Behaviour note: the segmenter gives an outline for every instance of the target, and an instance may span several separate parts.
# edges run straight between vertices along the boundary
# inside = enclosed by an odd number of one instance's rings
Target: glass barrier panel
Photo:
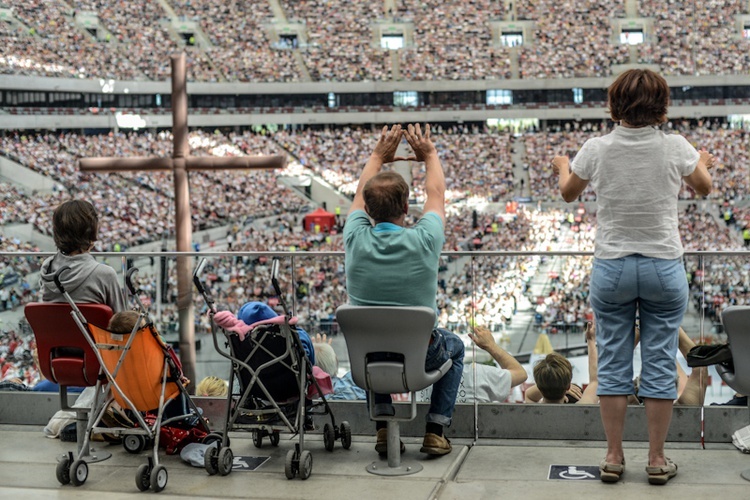
[[[593,316],[587,299],[592,256],[534,252],[518,255],[505,252],[450,252],[441,257],[438,287],[439,326],[458,334],[465,346],[465,372],[471,372],[469,380],[463,382],[458,404],[475,404],[488,401],[522,402],[533,380],[533,365],[551,350],[567,356],[573,367],[572,382],[584,389],[588,383],[588,354],[584,329]],[[349,370],[348,351],[335,322],[335,309],[347,301],[343,253],[281,252],[278,279],[283,301],[272,287],[271,266],[275,253],[214,253],[188,254],[195,267],[204,256],[207,261],[200,278],[216,308],[237,314],[244,302],[261,301],[283,314],[283,302],[313,340],[324,340],[335,354],[329,368],[337,379],[345,379]],[[687,366],[684,353],[694,344],[726,343],[727,339],[721,324],[721,311],[729,305],[745,303],[748,291],[747,253],[691,252],[684,257],[690,293],[680,346],[683,353],[677,355],[675,379],[679,389],[678,405],[725,403],[735,398],[734,391],[721,380],[714,366],[694,371]],[[17,376],[30,386],[41,379],[33,359],[33,334],[23,318],[23,304],[42,300],[39,269],[47,253],[2,253],[3,270],[0,291],[1,347],[4,353],[3,380]],[[114,268],[123,284],[126,271],[133,266],[138,269],[133,278],[145,311],[168,342],[179,348],[176,263],[178,255],[169,251],[144,254],[94,254],[95,259]],[[467,336],[474,326],[486,326],[497,344],[521,363],[529,378],[505,394],[480,395],[478,370],[499,369],[496,360]],[[198,380],[210,375],[228,379],[231,364],[215,349],[206,301],[190,283],[195,306],[196,376]],[[363,395],[348,384],[339,396],[344,399]],[[634,356],[636,375],[641,366],[637,347]],[[219,331],[218,346],[225,347],[226,340]],[[418,397],[427,401],[427,391]],[[137,303],[128,297],[130,307]]]

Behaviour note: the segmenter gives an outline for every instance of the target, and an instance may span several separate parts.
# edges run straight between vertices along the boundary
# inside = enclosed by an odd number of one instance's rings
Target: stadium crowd
[[[637,1],[638,17],[654,19],[644,30],[644,40],[631,57],[630,47],[616,39],[612,21],[626,18],[624,1],[542,1],[506,3],[489,1],[396,0],[393,11],[385,12],[385,3],[360,0],[328,2],[322,0],[280,1],[281,12],[274,11],[269,0],[214,2],[206,0],[167,0],[164,5],[152,1],[78,0],[66,3],[31,0],[11,4],[16,22],[0,28],[0,73],[71,78],[111,78],[121,80],[166,80],[170,74],[169,55],[183,49],[188,55],[188,78],[193,81],[294,82],[309,78],[314,81],[413,80],[503,79],[513,77],[511,50],[518,51],[518,77],[526,79],[611,76],[613,65],[629,63],[655,64],[667,75],[746,74],[750,65],[748,39],[739,33],[735,16],[748,13],[747,3],[740,0],[676,2],[645,0]],[[521,47],[509,49],[493,38],[492,21],[534,21]],[[391,51],[381,48],[376,26],[403,22],[413,27],[405,36],[408,45],[396,53],[397,69]],[[286,20],[304,25],[296,45],[285,47],[268,26]],[[78,13],[97,12],[100,32],[93,36],[75,21]],[[194,34],[185,40],[172,23],[181,20],[196,21],[208,43]]]
[[[575,124],[545,133],[528,131],[512,143],[508,134],[463,126],[437,130],[439,152],[445,164],[451,204],[447,214],[445,250],[591,251],[595,217],[576,205],[555,210],[503,204],[514,188],[511,148],[525,149],[533,200],[553,200],[554,183],[533,182],[535,173],[542,179],[550,150],[572,153],[581,136],[607,130],[601,123]],[[81,174],[75,163],[82,156],[169,156],[172,137],[167,131],[124,134],[83,135],[71,133],[7,134],[0,139],[2,154],[56,181],[55,191],[40,196],[3,183],[0,215],[6,223],[30,221],[40,231],[49,230],[51,209],[70,194],[90,198],[103,216],[98,250],[111,250],[166,237],[171,229],[172,186],[168,174]],[[237,174],[193,172],[190,177],[194,206],[194,227],[230,224],[231,250],[258,252],[295,250],[294,279],[283,283],[303,322],[313,331],[329,324],[336,306],[346,300],[342,259],[319,256],[305,251],[342,251],[340,223],[333,233],[302,231],[301,219],[306,202],[286,188],[277,186],[276,175],[262,172]],[[445,259],[439,291],[440,323],[460,332],[475,324],[487,325],[497,333],[511,322],[520,304],[534,304],[543,331],[578,330],[591,315],[586,301],[587,279],[585,258],[569,257],[553,261],[529,255],[497,258],[483,257]],[[368,129],[343,129],[282,131],[274,133],[192,131],[189,138],[192,155],[233,155],[289,152],[302,161],[293,174],[314,171],[346,191],[346,179],[356,174],[372,134]],[[714,150],[726,175],[715,204],[690,204],[681,217],[685,250],[742,249],[740,234],[748,210],[723,203],[723,197],[747,190],[745,132],[708,122],[675,124],[694,144]],[[750,284],[747,268],[738,259],[714,258],[705,265],[694,258],[687,259],[695,303],[712,319],[728,304],[745,303]],[[212,289],[220,306],[231,310],[250,298],[270,299],[267,259],[243,257],[218,260],[211,272]],[[176,325],[176,275],[170,268],[163,311],[164,324]],[[542,297],[531,296],[529,281],[541,270],[549,273],[551,291]],[[6,261],[2,264],[23,277],[36,269],[38,261]],[[156,301],[157,275],[153,269],[144,271],[142,288]],[[3,251],[34,250],[30,245],[9,236],[0,241]],[[16,286],[19,303],[34,297],[34,286],[20,283]],[[720,223],[727,207],[733,207],[732,224]],[[199,331],[208,331],[206,315],[197,316]],[[467,205],[468,192],[479,205]],[[592,200],[591,193],[582,196],[582,201]]]

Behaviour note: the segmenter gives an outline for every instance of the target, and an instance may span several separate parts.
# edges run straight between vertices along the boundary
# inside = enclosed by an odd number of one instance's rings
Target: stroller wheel
[[[138,468],[136,472],[136,484],[137,488],[141,491],[147,491],[150,487],[150,469],[149,464],[141,464]]]
[[[299,464],[299,475],[302,480],[306,480],[311,475],[313,463],[312,454],[307,450],[303,450],[300,455]]]
[[[167,469],[162,465],[157,465],[152,469],[150,476],[151,487],[154,492],[159,492],[163,490],[166,486],[168,481],[168,476]]]
[[[326,450],[330,452],[333,451],[335,442],[335,432],[333,428],[327,422],[324,426],[323,431],[324,446]]]
[[[285,461],[285,474],[287,478],[291,480],[295,477],[297,471],[296,463],[295,465],[296,454],[294,450],[288,450]]]
[[[70,478],[71,482],[74,486],[78,486],[82,485],[86,482],[88,475],[88,466],[84,460],[77,460],[70,466]]]
[[[256,448],[261,448],[262,446],[263,437],[262,435],[262,431],[258,430],[254,430],[252,433],[252,439],[253,443]]]
[[[215,447],[210,447],[206,449],[204,457],[204,467],[209,475],[213,475],[217,474],[218,470],[218,449]]]
[[[129,434],[124,437],[123,442],[123,446],[126,451],[132,454],[139,454],[146,448],[147,442],[146,438],[144,436],[135,434]]]
[[[351,427],[348,421],[343,421],[340,425],[340,430],[341,442],[343,449],[349,449],[352,443],[351,436]]]
[[[280,435],[278,431],[275,431],[271,433],[269,437],[271,445],[274,446],[278,446],[280,439]]]
[[[218,457],[218,471],[220,475],[225,476],[231,473],[233,464],[233,452],[229,447],[225,447],[219,450]]]
[[[71,479],[70,474],[70,465],[71,461],[69,456],[67,455],[60,459],[56,467],[56,475],[58,482],[63,485],[69,484]]]
[[[220,446],[224,438],[222,432],[211,432],[203,438],[202,443],[203,444],[209,445],[214,442],[218,442]],[[230,440],[227,436],[227,446],[231,445],[230,444]]]

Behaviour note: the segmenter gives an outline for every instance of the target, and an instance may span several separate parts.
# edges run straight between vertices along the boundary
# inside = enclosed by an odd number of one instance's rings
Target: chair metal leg
[[[398,421],[388,420],[387,424],[388,428],[388,450],[387,454],[388,462],[388,467],[381,466],[379,462],[374,462],[367,466],[366,470],[373,474],[387,476],[398,476],[414,474],[419,472],[424,468],[419,462],[401,462],[400,441],[400,430]]]

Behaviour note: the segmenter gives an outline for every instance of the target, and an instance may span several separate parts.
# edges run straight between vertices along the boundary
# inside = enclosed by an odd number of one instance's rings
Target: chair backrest
[[[425,359],[435,321],[435,311],[427,307],[399,307],[342,305],[337,309],[335,317],[346,340],[353,380],[360,387],[379,393],[401,393],[421,390],[435,383],[445,373],[438,370],[425,372]]]
[[[100,368],[96,355],[71,315],[72,307],[66,303],[28,303],[24,309],[24,313],[35,335],[38,353],[40,371],[47,379],[62,386],[92,386],[96,384]],[[109,306],[101,304],[77,304],[78,308],[89,323],[106,327],[113,313]]]
[[[722,312],[722,322],[728,337],[733,360],[733,369],[728,369],[720,364],[716,366],[721,378],[733,389],[744,396],[750,394],[750,306],[730,306]]]

